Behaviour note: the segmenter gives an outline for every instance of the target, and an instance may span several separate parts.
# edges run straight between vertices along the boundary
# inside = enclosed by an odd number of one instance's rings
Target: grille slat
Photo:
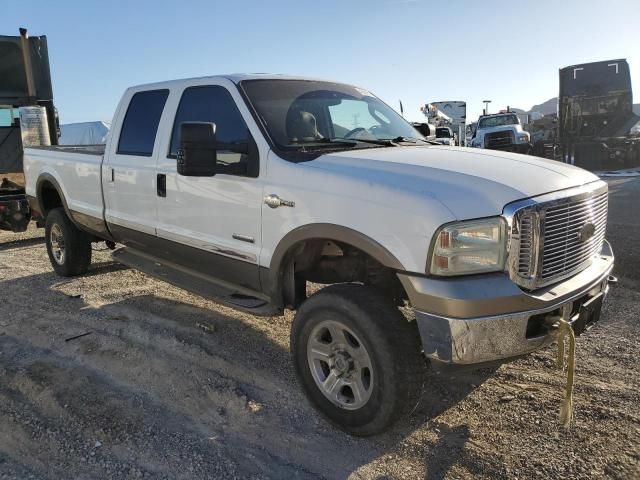
[[[562,263],[566,264],[571,262],[576,259],[590,256],[590,252],[594,249],[600,247],[597,242],[590,242],[587,247],[576,252],[570,255],[566,255],[559,257],[553,258],[543,263],[543,271],[555,271],[555,268]],[[547,260],[546,256],[544,260]]]
[[[563,226],[568,220],[572,223],[579,223],[583,220],[587,218],[600,215],[607,212],[607,206],[601,205],[592,210],[588,211],[579,215],[572,215],[571,213],[565,214],[561,217],[556,217],[552,219],[545,218],[545,222],[547,229],[556,227],[557,226]]]
[[[547,222],[552,224],[554,223],[561,222],[570,217],[572,220],[582,218],[586,216],[593,215],[601,212],[606,209],[606,205],[601,202],[592,205],[587,208],[576,210],[569,209],[569,210],[560,214],[550,215],[546,215]]]
[[[537,288],[576,273],[587,267],[600,250],[605,238],[608,207],[608,192],[599,188],[590,194],[584,194],[524,208],[522,213],[518,215],[518,237],[514,238],[518,246],[518,258],[513,268],[516,272],[516,281],[520,280],[522,285],[528,288]],[[537,215],[539,225],[536,229],[534,219]],[[593,227],[586,227],[589,223]]]
[[[553,208],[549,209],[548,213],[553,213],[565,211],[568,209],[575,208],[576,204],[582,208],[588,207],[590,205],[596,203],[600,203],[603,199],[607,198],[607,194],[600,194],[590,198],[586,201],[573,201],[567,202],[558,206],[554,206]]]
[[[606,220],[606,213],[596,218],[587,218],[581,223],[577,225],[572,225],[567,227],[563,230],[554,230],[550,236],[546,231],[545,234],[545,247],[554,245],[559,238],[576,237],[573,239],[578,240],[578,234],[585,223],[591,222],[595,225],[605,220]]]

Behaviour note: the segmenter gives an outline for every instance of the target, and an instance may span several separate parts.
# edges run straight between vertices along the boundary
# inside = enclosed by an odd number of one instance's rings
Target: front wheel
[[[293,360],[298,379],[311,402],[336,425],[351,434],[364,436],[380,433],[418,404],[425,375],[425,363],[421,353],[419,335],[415,322],[408,322],[395,306],[376,290],[365,286],[344,284],[327,287],[304,302],[297,313],[292,326],[291,341]]]
[[[80,275],[86,272],[91,262],[91,239],[87,234],[76,227],[66,214],[63,208],[55,208],[47,214],[45,226],[45,238],[48,255],[54,271],[61,276],[68,277]]]

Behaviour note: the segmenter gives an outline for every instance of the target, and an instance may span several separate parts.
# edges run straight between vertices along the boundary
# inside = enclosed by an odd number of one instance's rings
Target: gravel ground
[[[65,280],[53,274],[45,252],[41,229],[19,235],[0,232],[0,478],[190,478],[327,478],[374,479],[407,478],[491,479],[512,478],[640,478],[640,348],[638,343],[640,303],[640,220],[637,210],[640,193],[640,178],[611,180],[610,237],[618,257],[616,271],[620,279],[606,303],[600,324],[578,339],[574,426],[568,432],[558,425],[558,413],[565,377],[554,369],[555,350],[551,348],[493,370],[430,375],[420,406],[411,418],[384,435],[366,439],[352,438],[330,426],[311,408],[296,385],[287,350],[291,313],[282,318],[258,318],[222,307],[112,262],[108,251],[95,251],[91,271],[83,277]]]

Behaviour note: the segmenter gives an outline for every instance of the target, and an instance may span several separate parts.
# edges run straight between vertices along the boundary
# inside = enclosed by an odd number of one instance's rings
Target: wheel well
[[[42,212],[44,218],[52,209],[64,206],[62,199],[58,191],[54,185],[48,181],[44,181],[39,190],[39,197],[40,205],[43,211]]]
[[[300,241],[290,247],[283,259],[278,274],[280,281],[278,292],[282,297],[283,306],[296,309],[306,298],[307,283],[323,284],[324,285],[340,283],[360,283],[375,287],[399,305],[403,304],[407,296],[396,274],[395,270],[384,265],[372,256],[356,246],[347,243],[325,238],[314,238]]]

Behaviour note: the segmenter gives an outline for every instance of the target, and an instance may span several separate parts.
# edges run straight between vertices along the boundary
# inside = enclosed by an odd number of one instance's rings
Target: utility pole
[[[489,114],[489,108],[488,110],[489,103],[493,102],[490,100],[483,100],[483,102],[485,105],[485,114]]]

